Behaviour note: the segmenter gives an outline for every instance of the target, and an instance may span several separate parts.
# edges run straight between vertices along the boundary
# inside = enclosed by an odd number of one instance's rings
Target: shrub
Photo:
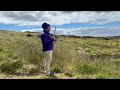
[[[19,60],[15,60],[13,61],[5,61],[1,64],[0,68],[2,72],[9,73],[10,74],[14,74],[16,71],[17,70],[23,66],[22,62]]]
[[[77,73],[88,74],[94,74],[99,72],[99,68],[88,64],[82,64],[77,66],[76,67],[76,71]]]
[[[39,69],[35,66],[31,64],[27,64],[29,65],[24,65],[22,68],[18,69],[16,73],[18,74],[27,75],[32,75],[39,72]]]
[[[58,66],[54,66],[51,68],[51,72],[52,71],[56,73],[62,73],[63,71],[62,67]]]

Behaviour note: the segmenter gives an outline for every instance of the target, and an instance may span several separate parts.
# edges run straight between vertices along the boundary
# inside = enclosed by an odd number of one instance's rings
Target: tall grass
[[[120,46],[118,42],[120,42],[120,38],[116,40],[117,39],[111,39],[107,41],[102,39],[94,38],[76,38],[59,36],[59,40],[55,43],[55,47],[53,53],[53,59],[51,65],[51,71],[53,71],[56,73],[64,73],[66,76],[78,78],[78,79],[83,78],[97,78],[95,79],[104,78],[120,78],[120,58],[113,58],[112,54],[119,54],[119,50]],[[31,37],[27,37],[26,34],[28,33],[21,33],[4,31],[0,31],[0,70],[1,74],[3,73],[8,74],[27,75],[40,74],[43,70],[43,60],[42,45],[39,38],[39,33],[29,33],[33,36]]]

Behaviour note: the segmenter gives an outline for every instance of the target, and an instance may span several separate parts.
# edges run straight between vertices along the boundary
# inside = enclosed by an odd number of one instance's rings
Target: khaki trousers
[[[52,54],[53,50],[48,50],[50,51],[44,51],[44,67],[45,73],[50,74],[50,64],[52,60]]]

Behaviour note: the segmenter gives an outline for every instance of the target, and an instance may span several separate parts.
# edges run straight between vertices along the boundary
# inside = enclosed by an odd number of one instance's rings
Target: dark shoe
[[[49,76],[54,75],[54,72],[49,72],[51,73],[46,73],[46,76]]]
[[[50,75],[54,75],[54,72],[50,72]]]

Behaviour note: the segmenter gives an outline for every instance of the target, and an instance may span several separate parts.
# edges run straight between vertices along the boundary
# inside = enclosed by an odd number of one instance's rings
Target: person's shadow
[[[46,77],[49,77],[44,79],[57,79],[59,78],[55,75],[50,75]],[[43,72],[40,73],[45,75],[45,73]]]
[[[53,79],[57,79],[59,78],[54,75],[50,75],[49,77],[51,77]]]

